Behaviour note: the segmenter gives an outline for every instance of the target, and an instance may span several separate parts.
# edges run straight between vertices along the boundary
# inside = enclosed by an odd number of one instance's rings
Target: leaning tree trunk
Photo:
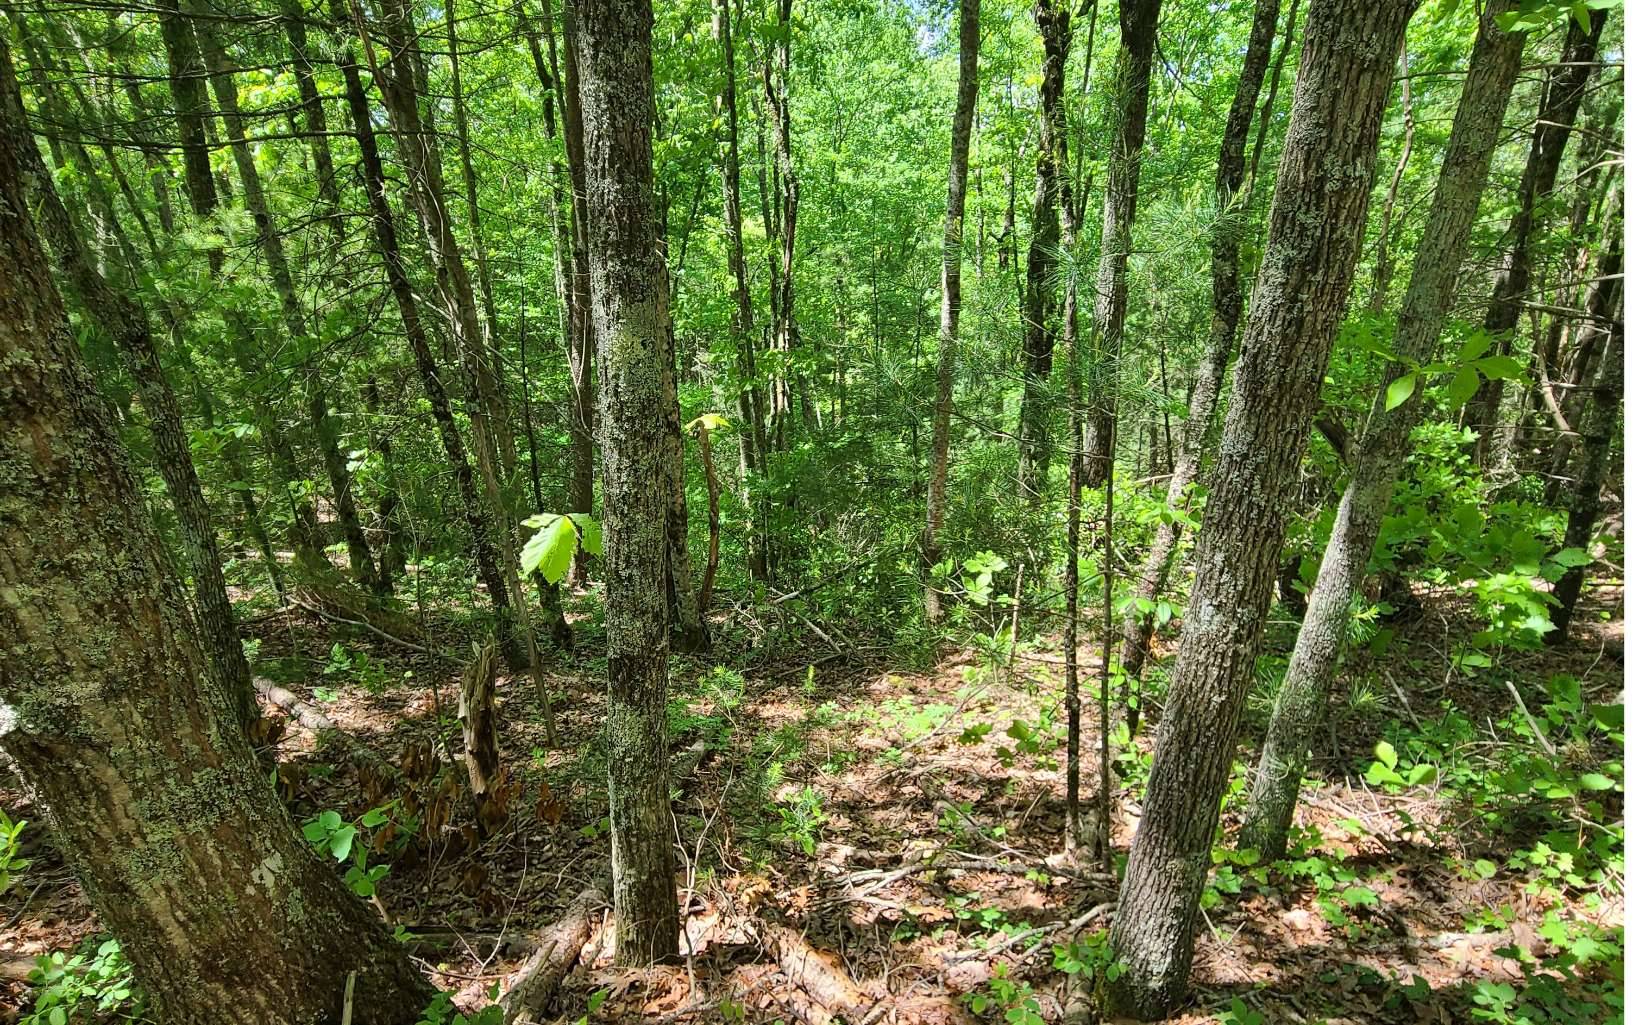
[[[1063,136],[1055,126],[1063,124],[1062,110],[1065,68],[1069,45],[1068,11],[1047,0],[1037,0],[1033,11],[1044,42],[1035,189],[1032,202],[1031,235],[1027,251],[1024,308],[1023,374],[1024,384],[1020,410],[1020,493],[1031,503],[1038,502],[1051,457],[1050,425],[1052,397],[1049,390],[1054,334],[1049,328],[1060,237],[1058,190],[1063,172]]]
[[[279,298],[285,327],[302,349],[314,347],[280,235],[273,220],[240,111],[236,82],[224,48],[216,35],[215,12],[199,9],[200,0],[190,0],[190,8],[197,16],[194,28],[240,179],[246,206],[257,228],[258,241]],[[305,373],[307,411],[332,488],[336,517],[342,529],[355,582],[369,591],[378,589],[377,572],[352,493],[352,480],[329,409],[328,393],[321,370],[310,366]],[[327,571],[328,562],[317,561],[310,567]]]
[[[943,558],[940,539],[944,524],[956,353],[961,302],[961,267],[970,143],[976,103],[979,24],[979,0],[961,0],[959,7],[959,63],[956,107],[952,123],[952,138],[943,239],[941,282],[942,286],[941,313],[926,518],[921,548],[925,574]],[[936,580],[928,579],[925,594],[926,615],[931,624],[943,617]]]
[[[489,528],[488,512],[478,488],[420,313],[413,286],[404,263],[387,195],[385,175],[358,66],[351,52],[342,50],[337,62],[343,74],[348,106],[360,151],[364,182],[376,243],[414,361],[430,406],[447,462],[453,471],[479,579],[483,583],[498,621],[505,622],[510,614],[507,590]]]
[[[641,965],[677,955],[679,920],[675,884],[665,725],[668,643],[664,583],[666,553],[665,414],[664,366],[669,313],[653,218],[651,123],[654,103],[650,43],[654,15],[648,0],[583,0],[576,5],[584,31],[578,36],[579,90],[586,128],[587,222],[599,383],[609,667],[609,790],[617,961]]]
[[[1167,506],[1170,514],[1160,521],[1135,588],[1136,603],[1124,624],[1121,655],[1123,700],[1130,732],[1137,730],[1140,713],[1137,692],[1154,629],[1154,604],[1166,586],[1187,506],[1187,496],[1198,475],[1217,406],[1223,376],[1234,344],[1244,307],[1240,249],[1248,214],[1245,148],[1280,11],[1280,0],[1258,0],[1242,69],[1227,117],[1217,163],[1216,194],[1218,213],[1210,241],[1213,297],[1213,314],[1206,345],[1195,374],[1187,418],[1168,487]]]
[[[1119,7],[1120,44],[1112,87],[1111,140],[1103,213],[1102,238],[1097,280],[1088,421],[1084,429],[1082,483],[1097,487],[1113,472],[1117,381],[1128,298],[1128,264],[1137,205],[1141,153],[1143,149],[1161,0],[1121,0]]]
[[[1388,362],[1368,428],[1357,448],[1352,477],[1339,503],[1327,549],[1309,594],[1304,619],[1273,710],[1239,840],[1241,848],[1258,850],[1268,862],[1282,857],[1309,751],[1328,698],[1336,662],[1347,635],[1353,597],[1364,576],[1422,410],[1421,377],[1411,397],[1389,410],[1383,401],[1390,383],[1406,371],[1401,362]],[[1425,228],[1398,317],[1394,350],[1411,365],[1425,365],[1433,356],[1448,314],[1509,98],[1521,64],[1524,34],[1501,30],[1495,19],[1516,7],[1516,0],[1490,0],[1483,16]]]
[[[1586,549],[1593,538],[1609,463],[1612,443],[1621,415],[1624,353],[1623,324],[1619,321],[1613,324],[1606,346],[1603,363],[1592,393],[1582,432],[1584,449],[1582,469],[1567,505],[1568,518],[1564,541],[1565,547]],[[1554,586],[1555,607],[1549,611],[1556,632],[1550,635],[1555,643],[1564,643],[1583,585],[1586,567],[1578,565],[1569,568]]]
[[[1598,42],[1609,12],[1602,9],[1589,11],[1589,30],[1585,32],[1576,19],[1570,18],[1560,62],[1549,69],[1541,99],[1531,146],[1518,189],[1517,208],[1505,232],[1503,254],[1483,323],[1484,329],[1495,337],[1494,352],[1508,354],[1530,282],[1530,246],[1538,221],[1537,205],[1552,192],[1566,146],[1579,112],[1586,86],[1598,57]],[[1462,410],[1462,422],[1479,435],[1473,453],[1476,465],[1483,467],[1489,462],[1502,393],[1502,380],[1486,380]]]
[[[145,311],[108,284],[76,231],[33,142],[18,86],[8,61],[0,70],[0,126],[30,142],[18,147],[24,185],[41,220],[40,231],[49,242],[65,277],[74,284],[86,309],[113,340],[134,380],[150,421],[155,460],[175,509],[194,586],[194,602],[201,642],[211,667],[242,725],[248,726],[260,713],[221,567],[221,557],[210,511],[193,464],[187,431],[174,392],[166,377]]]
[[[13,714],[2,744],[106,928],[118,938],[158,1019],[178,1025],[257,1025],[338,1020],[348,989],[357,1025],[398,1025],[413,1020],[432,992],[399,946],[294,828],[236,722],[232,699],[204,669],[201,655],[104,401],[83,362],[26,211],[22,151],[36,142],[8,116],[0,132],[0,359],[8,369],[0,403],[0,584],[0,698]],[[10,63],[2,37],[0,62]]]
[[[1247,329],[1197,551],[1197,574],[1157,743],[1142,818],[1135,834],[1111,930],[1113,953],[1127,970],[1102,985],[1102,1000],[1113,1013],[1152,1019],[1165,1014],[1182,996],[1188,981],[1197,912],[1241,712],[1266,621],[1294,486],[1333,341],[1346,309],[1363,233],[1387,88],[1403,33],[1418,0],[1358,4],[1350,0],[1312,0],[1288,135],[1269,221],[1268,250],[1251,299]]]

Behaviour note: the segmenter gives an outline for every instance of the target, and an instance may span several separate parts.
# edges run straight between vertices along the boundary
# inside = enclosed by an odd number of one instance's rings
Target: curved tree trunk
[[[1391,361],[1385,368],[1369,426],[1357,449],[1352,478],[1339,503],[1327,548],[1309,595],[1305,615],[1269,724],[1239,840],[1241,847],[1258,850],[1269,862],[1282,856],[1314,733],[1324,711],[1339,654],[1347,633],[1353,596],[1362,581],[1422,411],[1421,377],[1412,396],[1390,410],[1382,400],[1390,383],[1405,373],[1405,365]],[[1524,34],[1500,30],[1495,19],[1516,6],[1515,0],[1490,0],[1481,23],[1425,228],[1399,314],[1394,350],[1414,366],[1429,363],[1447,318],[1510,95],[1521,63]]]
[[[654,16],[648,0],[579,0],[579,90],[586,128],[587,220],[593,303],[591,309],[598,351],[609,667],[609,781],[616,957],[622,964],[644,964],[678,955],[679,915],[675,885],[665,719],[668,641],[664,583],[666,557],[666,393],[664,385],[669,312],[653,217],[651,121],[654,103],[650,43]]]
[[[1240,250],[1248,216],[1246,186],[1246,142],[1270,54],[1281,0],[1259,0],[1255,9],[1246,54],[1226,122],[1217,162],[1216,195],[1218,214],[1211,238],[1213,312],[1207,343],[1197,367],[1186,420],[1168,488],[1167,507],[1174,514],[1161,519],[1136,585],[1134,608],[1124,623],[1121,655],[1123,700],[1130,732],[1136,732],[1140,716],[1137,686],[1147,659],[1155,621],[1153,605],[1165,588],[1188,504],[1186,496],[1197,479],[1215,414],[1222,381],[1238,332],[1244,305]],[[1141,611],[1142,604],[1149,604],[1152,611]]]
[[[952,122],[952,141],[944,224],[941,275],[942,297],[926,518],[922,543],[922,555],[925,574],[943,558],[940,539],[944,524],[956,351],[961,304],[961,267],[970,144],[977,96],[979,17],[979,0],[961,0],[959,7],[959,63],[956,107]],[[943,618],[937,583],[929,579],[925,592],[925,609],[930,624]]]
[[[1268,253],[1251,299],[1248,324],[1198,547],[1196,579],[1158,738],[1143,814],[1134,839],[1111,930],[1113,953],[1128,969],[1102,986],[1102,1000],[1112,1013],[1151,1019],[1164,1015],[1181,997],[1188,981],[1197,912],[1241,712],[1265,625],[1289,509],[1288,496],[1298,471],[1335,334],[1343,318],[1361,243],[1387,89],[1398,49],[1416,0],[1358,4],[1350,0],[1312,0],[1289,132],[1270,215]]]
[[[338,1019],[350,979],[357,1025],[398,1025],[413,1020],[432,993],[398,944],[301,837],[268,783],[237,723],[230,698],[206,671],[109,415],[76,344],[25,210],[22,151],[36,144],[11,114],[0,114],[0,360],[8,369],[7,387],[0,391],[0,474],[9,484],[0,502],[0,699],[15,712],[3,743],[105,927],[117,935],[158,1018],[179,1025],[261,1025]],[[0,78],[10,80],[9,55],[0,37]]]

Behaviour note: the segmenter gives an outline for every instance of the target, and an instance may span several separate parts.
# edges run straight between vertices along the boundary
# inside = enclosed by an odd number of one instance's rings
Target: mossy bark
[[[584,0],[576,5],[583,30],[578,37],[579,91],[585,119],[588,234],[600,400],[598,436],[602,458],[609,679],[609,790],[617,961],[638,965],[677,956],[679,917],[675,886],[665,722],[668,640],[665,588],[667,491],[665,469],[667,435],[665,372],[669,311],[653,216],[651,122],[654,102],[650,42],[654,16],[648,0]]]
[[[1197,575],[1157,741],[1143,814],[1133,841],[1111,930],[1112,949],[1126,971],[1101,985],[1100,999],[1111,1013],[1153,1020],[1180,1001],[1187,985],[1199,903],[1242,708],[1263,634],[1290,507],[1289,496],[1300,466],[1332,344],[1345,312],[1362,237],[1388,83],[1415,0],[1364,5],[1348,0],[1312,0],[1289,130],[1270,215],[1268,251],[1251,299],[1247,330],[1197,550]]]
[[[159,1019],[178,1025],[327,1025],[339,1021],[348,977],[355,976],[353,1019],[359,1025],[404,1025],[423,1007],[431,989],[375,918],[301,838],[260,768],[236,720],[230,696],[207,671],[104,402],[78,352],[27,212],[21,156],[33,137],[8,129],[0,132],[0,380],[0,633],[0,699],[7,713],[0,745],[13,761],[105,926],[119,938]]]
[[[1365,574],[1397,481],[1411,446],[1411,431],[1422,419],[1422,378],[1410,398],[1388,410],[1383,399],[1389,384],[1405,372],[1406,366],[1392,361],[1386,366],[1366,433],[1357,446],[1351,479],[1339,503],[1327,548],[1311,589],[1299,634],[1271,716],[1239,840],[1241,848],[1259,850],[1267,861],[1283,856],[1309,749],[1328,698],[1337,660],[1347,634],[1353,597]],[[1524,40],[1521,33],[1504,31],[1496,23],[1497,16],[1515,8],[1515,0],[1490,0],[1483,16],[1424,230],[1397,322],[1394,350],[1411,365],[1425,365],[1433,356],[1451,308],[1455,288],[1512,89],[1519,72]]]

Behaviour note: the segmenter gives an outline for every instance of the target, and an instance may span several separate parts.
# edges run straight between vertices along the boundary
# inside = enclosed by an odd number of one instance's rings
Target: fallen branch
[[[586,886],[572,901],[558,920],[540,933],[536,949],[513,976],[509,986],[499,1001],[506,1025],[510,1025],[526,1013],[532,1017],[542,1014],[580,958],[581,951],[593,938],[600,910],[608,903],[609,880],[601,878]]]
[[[879,1018],[878,1006],[881,1002],[870,997],[850,977],[834,955],[816,950],[798,930],[785,926],[764,922],[759,924],[764,941],[773,951],[781,969],[792,983],[821,1005],[826,1015],[865,1025]]]
[[[300,725],[314,735],[320,746],[336,744],[348,751],[358,764],[367,764],[390,780],[400,780],[401,774],[397,768],[347,731],[341,729],[320,709],[266,678],[255,677],[252,683],[258,695],[287,713]]]

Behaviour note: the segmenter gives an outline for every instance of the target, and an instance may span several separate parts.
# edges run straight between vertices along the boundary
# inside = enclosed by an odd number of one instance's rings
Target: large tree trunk
[[[736,401],[741,422],[737,428],[741,499],[747,511],[746,541],[748,572],[754,581],[768,581],[766,522],[763,491],[754,485],[754,478],[767,479],[767,449],[762,392],[757,380],[755,325],[744,246],[741,205],[737,83],[732,21],[727,0],[715,0],[713,24],[723,55],[724,84],[719,96],[719,110],[724,120],[721,168],[728,261],[735,280],[735,307],[731,326],[739,383]]]
[[[1119,7],[1120,44],[1112,87],[1111,137],[1095,304],[1096,331],[1091,348],[1092,370],[1082,475],[1084,484],[1098,487],[1113,470],[1116,393],[1128,297],[1127,272],[1137,205],[1141,155],[1144,143],[1150,85],[1161,0],[1121,0]]]
[[[1482,326],[1495,337],[1494,352],[1509,354],[1530,279],[1530,246],[1538,221],[1538,204],[1553,190],[1564,151],[1578,116],[1585,90],[1599,53],[1598,42],[1609,12],[1602,9],[1589,11],[1589,31],[1585,31],[1575,18],[1570,18],[1560,63],[1548,69],[1531,145],[1518,190],[1517,206],[1504,236],[1502,258]],[[1462,423],[1479,435],[1473,450],[1476,466],[1488,465],[1502,396],[1502,380],[1486,380],[1462,410]]]
[[[1624,356],[1623,324],[1618,321],[1613,324],[1599,375],[1596,380],[1582,430],[1584,451],[1582,469],[1567,504],[1567,525],[1564,540],[1564,547],[1586,549],[1592,540],[1601,506],[1601,497],[1609,465],[1612,442],[1621,416]],[[1550,636],[1554,643],[1565,643],[1586,573],[1584,565],[1570,567],[1554,586],[1555,607],[1550,610],[1550,617],[1556,629]]]
[[[1383,401],[1389,384],[1405,373],[1405,365],[1392,361],[1386,366],[1365,437],[1358,443],[1352,477],[1340,501],[1327,549],[1309,594],[1305,615],[1270,721],[1239,842],[1271,861],[1282,856],[1314,732],[1324,711],[1337,659],[1347,634],[1353,597],[1363,578],[1422,410],[1421,377],[1411,397],[1389,410]],[[1508,102],[1521,62],[1523,34],[1499,29],[1495,18],[1517,6],[1514,0],[1490,0],[1482,19],[1426,225],[1398,317],[1394,350],[1411,365],[1425,365],[1433,356],[1448,314]]]
[[[194,604],[201,640],[211,668],[231,701],[238,720],[247,727],[260,714],[221,567],[221,558],[210,510],[199,482],[179,404],[164,371],[145,311],[116,291],[98,271],[34,146],[19,147],[25,186],[40,217],[40,231],[53,250],[65,277],[72,282],[86,309],[112,339],[134,380],[150,420],[155,461],[175,510],[194,587]],[[18,87],[9,65],[0,71],[0,98],[7,130],[22,133],[32,140]]]
[[[1048,327],[1054,306],[1054,283],[1061,230],[1058,195],[1063,170],[1065,141],[1062,135],[1064,74],[1069,45],[1068,11],[1047,0],[1037,0],[1033,10],[1044,43],[1035,188],[1032,202],[1031,233],[1026,260],[1023,360],[1024,386],[1020,412],[1020,483],[1022,496],[1033,503],[1038,501],[1051,457],[1050,423],[1052,398],[1049,391],[1054,333]]]
[[[364,902],[353,896],[296,831],[237,725],[230,697],[205,670],[185,614],[102,398],[80,356],[27,214],[22,154],[35,140],[7,113],[0,136],[0,360],[8,369],[7,387],[0,391],[0,475],[9,483],[0,504],[0,698],[13,714],[2,746],[45,816],[103,925],[118,937],[158,1018],[179,1025],[256,1025],[337,1020],[351,978],[355,1023],[397,1025],[413,1020],[431,991]],[[1,38],[0,62],[10,63]]]
[[[1288,135],[1269,223],[1269,248],[1250,303],[1248,324],[1198,547],[1197,574],[1158,739],[1142,817],[1135,835],[1111,931],[1114,954],[1128,969],[1103,987],[1104,1003],[1114,1013],[1150,1018],[1162,1016],[1182,996],[1187,983],[1199,902],[1241,712],[1265,626],[1294,485],[1335,334],[1344,314],[1361,243],[1387,89],[1401,40],[1417,0],[1360,5],[1350,0],[1312,0]]]
[[[1136,601],[1124,624],[1121,655],[1123,699],[1130,731],[1136,732],[1140,715],[1138,686],[1148,655],[1155,622],[1153,607],[1165,587],[1182,527],[1190,487],[1196,482],[1215,415],[1223,377],[1238,333],[1244,305],[1240,250],[1248,218],[1246,144],[1280,11],[1280,0],[1258,0],[1237,88],[1228,113],[1218,157],[1216,180],[1217,217],[1210,240],[1212,276],[1213,310],[1207,341],[1195,374],[1186,421],[1168,487],[1167,505],[1172,514],[1160,520],[1135,588]]]
[[[609,788],[617,961],[640,965],[678,955],[679,917],[675,887],[665,721],[668,640],[664,585],[666,550],[666,395],[664,385],[669,310],[653,217],[651,122],[654,104],[650,42],[654,16],[648,0],[582,0],[576,4],[584,31],[578,39],[579,89],[586,129],[587,221],[599,382],[609,667]]]
[[[926,517],[922,545],[924,573],[942,559],[940,537],[944,525],[956,354],[961,303],[961,267],[970,143],[977,95],[979,18],[979,0],[961,0],[959,7],[959,59],[956,107],[952,122],[952,137],[943,238],[941,278],[942,294]],[[925,592],[926,615],[931,624],[943,618],[936,581],[928,580]]]

